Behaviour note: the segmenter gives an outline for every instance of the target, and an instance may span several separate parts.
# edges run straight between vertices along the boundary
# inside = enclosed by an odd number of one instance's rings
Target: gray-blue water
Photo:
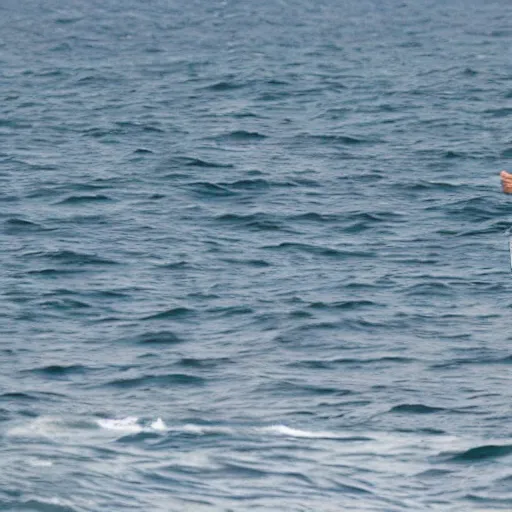
[[[507,232],[511,218],[512,199],[500,193],[498,172],[512,160],[512,4],[505,0],[405,0],[148,1],[2,0],[0,14],[0,509],[25,512],[184,511],[485,511],[512,509],[512,355],[511,340],[512,288]]]

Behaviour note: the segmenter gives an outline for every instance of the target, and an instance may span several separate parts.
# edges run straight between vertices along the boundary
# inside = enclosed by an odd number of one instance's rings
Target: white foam
[[[180,432],[198,435],[213,434],[232,434],[234,430],[227,427],[192,424],[186,424],[178,426],[167,426],[162,418],[158,418],[150,423],[143,424],[138,417],[128,417],[124,418],[100,419],[95,422],[104,429],[126,433],[155,432]]]
[[[127,434],[136,434],[142,432],[165,432],[169,430],[164,421],[160,417],[150,423],[143,423],[138,417],[130,416],[123,418],[100,419],[96,421],[98,426],[104,429]]]
[[[248,427],[230,427],[218,425],[206,425],[190,423],[179,425],[168,426],[160,416],[154,420],[147,421],[135,416],[128,416],[123,418],[105,418],[92,420],[100,429],[123,435],[136,434],[143,432],[156,433],[162,434],[167,432],[184,433],[196,435],[234,435],[238,434],[247,435],[259,435],[263,434],[296,438],[315,439],[343,439],[343,435],[327,431],[312,431],[294,428],[279,424],[260,428]],[[82,423],[61,418],[47,417],[40,417],[26,424],[16,426],[8,430],[7,434],[12,436],[57,438],[61,440],[84,434],[88,429],[83,427],[92,424],[88,422]]]
[[[49,467],[53,466],[53,462],[49,460],[39,459],[28,459],[28,464],[34,467]]]
[[[150,428],[156,431],[161,431],[159,432],[167,431],[168,429],[166,425],[162,419],[160,418],[157,419],[157,420],[151,423]]]
[[[142,432],[179,432],[197,435],[215,434],[228,435],[234,434],[238,430],[228,427],[213,425],[208,425],[190,424],[167,426],[162,418],[158,418],[150,423],[143,424],[138,417],[131,416],[123,418],[101,419],[96,421],[101,428],[113,431],[130,434],[134,434]],[[297,438],[320,439],[341,439],[340,435],[332,432],[322,431],[311,431],[292,428],[285,425],[272,425],[274,426],[265,427],[254,430],[249,428],[249,431],[270,434]],[[240,428],[239,431],[242,432],[247,429]]]
[[[125,417],[127,418],[115,419],[101,419],[97,420],[97,424],[102,428],[109,430],[118,431],[126,433],[138,433],[142,431],[143,427],[138,423],[139,419],[136,417]]]
[[[265,427],[262,430],[265,432],[285,436],[299,438],[322,439],[338,439],[341,437],[333,432],[317,431],[317,432],[302,430],[288,427],[284,425],[273,425],[275,426]]]
[[[35,419],[25,424],[18,425],[9,429],[7,432],[7,436],[24,437],[42,437],[53,438],[66,432],[61,423],[61,419],[48,416],[44,416]]]
[[[216,426],[201,425],[191,424],[186,424],[180,427],[174,427],[170,430],[200,435],[209,434],[230,434],[234,433],[234,430],[228,427]]]

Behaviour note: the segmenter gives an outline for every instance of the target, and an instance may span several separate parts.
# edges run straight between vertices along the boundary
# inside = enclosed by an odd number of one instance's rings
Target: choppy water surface
[[[497,174],[512,158],[512,4],[504,1],[434,0],[424,2],[361,0],[215,1],[33,1],[3,1],[0,8],[0,502],[1,510],[61,512],[120,511],[433,511],[508,510],[512,508],[511,318],[512,290],[507,242],[512,200],[500,193]]]

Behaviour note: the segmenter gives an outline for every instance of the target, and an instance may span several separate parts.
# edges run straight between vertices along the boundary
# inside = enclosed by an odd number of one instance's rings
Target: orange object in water
[[[512,194],[512,174],[507,172],[508,171],[501,171],[500,175],[502,186],[503,192],[506,193]]]

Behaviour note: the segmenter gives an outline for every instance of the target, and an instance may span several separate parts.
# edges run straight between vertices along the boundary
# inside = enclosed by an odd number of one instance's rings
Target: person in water
[[[506,193],[512,194],[512,174],[507,172],[508,171],[501,171],[500,175],[503,192]]]

